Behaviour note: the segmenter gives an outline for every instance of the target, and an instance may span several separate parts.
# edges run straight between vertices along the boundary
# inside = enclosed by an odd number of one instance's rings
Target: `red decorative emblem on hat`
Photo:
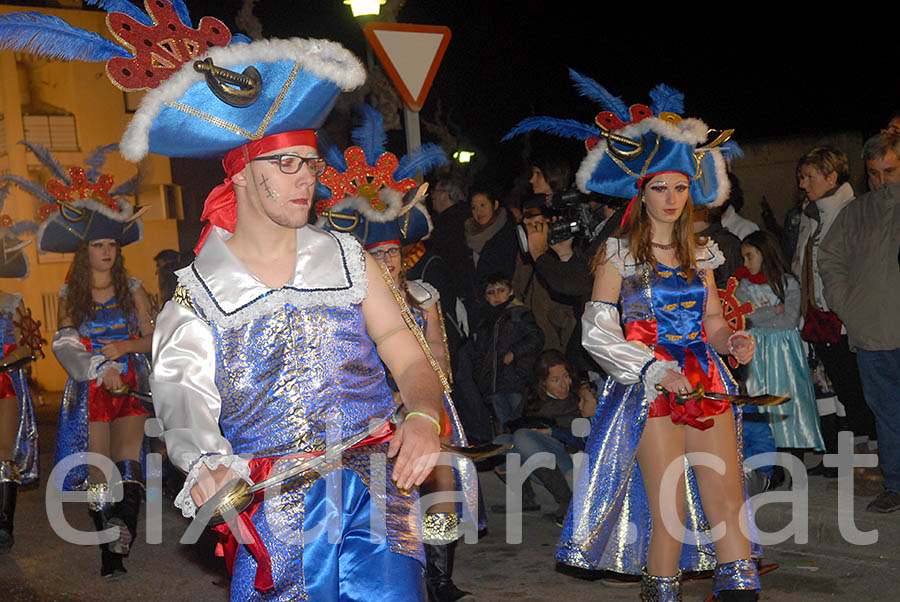
[[[113,183],[113,177],[108,174],[102,174],[95,183],[88,180],[83,167],[73,167],[68,170],[73,183],[68,186],[58,180],[52,180],[47,183],[46,190],[60,202],[70,202],[85,199],[91,199],[102,203],[115,210],[119,210],[118,203],[109,195],[109,189]],[[57,206],[45,204],[41,208],[41,216],[44,220]],[[45,211],[44,207],[51,207],[50,211]]]
[[[410,177],[397,182],[392,178],[400,162],[394,154],[386,152],[379,156],[374,167],[368,165],[364,151],[360,147],[352,146],[345,150],[344,155],[348,166],[344,174],[328,165],[320,178],[320,182],[332,191],[332,199],[317,202],[316,211],[320,213],[340,202],[347,196],[359,196],[368,200],[374,209],[381,210],[387,209],[379,197],[379,191],[386,187],[390,188],[402,194],[416,186],[416,181]]]
[[[641,104],[635,104],[630,107],[629,112],[632,119],[628,122],[622,122],[620,118],[610,111],[604,111],[597,114],[595,118],[595,123],[602,128],[608,131],[614,131],[619,130],[627,126],[635,124],[645,119],[653,116],[652,110],[647,105]],[[591,136],[585,143],[588,150],[592,150],[601,139]]]
[[[185,63],[215,46],[226,46],[231,40],[231,33],[224,23],[213,17],[202,17],[196,30],[184,25],[168,0],[145,0],[146,11],[155,24],[151,27],[144,25],[125,14],[114,12],[107,14],[107,25],[113,35],[136,56],[132,59],[117,57],[107,61],[107,73],[112,80],[126,91],[149,89],[155,88],[166,80]]]

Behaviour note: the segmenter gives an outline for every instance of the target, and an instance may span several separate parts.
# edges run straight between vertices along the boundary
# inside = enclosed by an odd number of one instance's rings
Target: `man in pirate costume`
[[[335,43],[319,40],[236,40],[222,23],[206,16],[194,30],[182,0],[151,0],[145,3],[149,16],[125,3],[104,3],[130,14],[111,12],[107,22],[122,44],[89,58],[107,60],[107,73],[124,89],[151,88],[122,138],[121,153],[134,162],[151,153],[182,157],[222,157],[228,178],[208,196],[204,216],[209,222],[192,265],[178,272],[179,289],[158,317],[154,339],[153,398],[171,460],[188,475],[176,503],[187,517],[235,477],[252,483],[280,470],[285,459],[325,452],[369,432],[394,414],[393,398],[385,381],[382,360],[394,374],[409,413],[395,430],[382,429],[344,453],[342,466],[305,473],[279,490],[260,493],[232,525],[240,525],[241,547],[225,541],[226,560],[233,570],[231,596],[240,600],[423,600],[423,548],[416,530],[416,487],[429,474],[438,452],[442,386],[404,319],[376,263],[351,235],[324,232],[308,223],[316,181],[325,164],[317,153],[317,133],[340,92],[361,86],[366,76],[358,59]],[[381,534],[371,532],[372,513],[381,511],[384,528]],[[387,454],[387,464],[381,475],[373,468]],[[329,527],[314,536],[311,527]],[[165,56],[172,69],[153,56]]]
[[[405,262],[417,244],[429,237],[433,229],[429,214],[421,202],[428,186],[417,187],[413,175],[446,163],[446,155],[438,145],[426,144],[400,159],[386,150],[382,115],[367,105],[361,105],[361,123],[352,132],[353,145],[340,154],[335,149],[327,154],[328,166],[320,179],[329,190],[317,204],[318,224],[326,230],[351,232],[384,268],[385,278],[410,320],[406,323],[434,360],[433,368],[442,373],[442,381],[447,387],[443,401],[442,442],[464,448],[468,443],[449,391],[451,377],[449,350],[438,290],[422,280],[408,280]],[[430,602],[453,602],[468,594],[455,586],[452,579],[455,550],[461,521],[473,528],[478,520],[478,490],[476,470],[472,460],[460,454],[449,454],[448,463],[437,466],[420,490],[423,495],[448,494],[459,499],[439,499],[423,505],[422,535],[427,559],[426,573]],[[391,374],[388,378],[392,390],[400,396]],[[404,205],[404,195],[414,198]]]
[[[0,291],[0,392],[0,555],[9,553],[14,543],[13,526],[18,486],[38,480],[38,435],[33,403],[23,366],[40,347],[39,323],[34,322],[23,304],[21,295]],[[0,278],[27,278],[29,269],[28,260],[22,249],[31,241],[21,241],[16,236],[35,227],[30,221],[13,225],[10,216],[0,214]],[[0,207],[9,190],[5,187],[0,190]]]

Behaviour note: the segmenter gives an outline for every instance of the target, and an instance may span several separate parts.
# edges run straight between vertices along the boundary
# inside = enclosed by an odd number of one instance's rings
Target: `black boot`
[[[572,491],[565,477],[558,468],[536,468],[534,474],[538,477],[557,503],[557,509],[552,515],[553,521],[561,527],[572,498]]]
[[[716,600],[720,602],[756,602],[758,599],[758,593],[754,590],[727,590],[719,593]]]
[[[13,531],[13,525],[18,483],[11,481],[0,482],[0,555],[8,554],[14,542]]]
[[[426,561],[426,573],[429,595],[429,602],[454,602],[471,594],[459,589],[452,581],[455,551],[457,541],[440,545],[425,545]]]
[[[140,462],[131,460],[115,462],[122,478],[123,499],[113,505],[109,520],[109,526],[119,528],[119,535],[116,541],[111,542],[109,546],[111,551],[124,556],[128,555],[132,544],[136,536],[138,516],[144,491],[143,475]]]
[[[104,531],[110,526],[108,521],[110,517],[111,507],[100,500],[105,496],[108,490],[107,485],[103,484],[90,484],[89,489],[89,498],[94,498],[89,504],[89,513],[98,532]],[[127,572],[122,562],[122,556],[110,550],[110,544],[100,544],[101,554],[101,577],[112,579],[120,577]]]

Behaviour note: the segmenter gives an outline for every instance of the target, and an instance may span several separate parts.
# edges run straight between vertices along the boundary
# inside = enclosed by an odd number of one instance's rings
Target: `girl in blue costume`
[[[32,483],[38,479],[38,435],[32,399],[23,367],[9,368],[34,353],[30,347],[23,343],[22,326],[31,321],[25,310],[21,295],[0,292],[0,555],[9,553],[14,542],[13,527],[17,490],[20,485]],[[28,271],[27,259],[21,249],[26,245],[10,235],[7,227],[0,235],[2,250],[0,254],[0,278],[26,278]]]
[[[796,278],[790,273],[781,256],[777,239],[770,232],[758,231],[747,236],[742,242],[743,267],[734,273],[740,282],[735,294],[741,302],[751,301],[755,310],[746,316],[750,321],[750,331],[757,343],[757,352],[750,366],[750,374],[746,383],[748,395],[774,394],[791,397],[791,402],[779,406],[759,408],[769,415],[776,446],[780,448],[809,449],[824,451],[825,447],[821,431],[814,389],[798,327],[800,318],[800,287]]]
[[[756,600],[759,587],[754,556],[760,552],[751,544],[752,518],[746,513],[740,450],[740,409],[705,397],[676,404],[674,393],[687,394],[702,385],[705,390],[734,393],[737,387],[719,355],[730,353],[743,363],[753,356],[753,340],[743,332],[733,334],[723,318],[711,271],[724,261],[714,242],[693,239],[692,204],[721,204],[729,193],[723,154],[730,131],[707,143],[708,127],[697,119],[682,119],[683,95],[663,84],[651,91],[652,105],[627,106],[592,80],[570,71],[580,91],[605,106],[592,125],[547,118],[533,118],[515,127],[511,134],[537,129],[584,139],[589,150],[575,179],[580,189],[633,199],[618,235],[601,247],[596,260],[593,300],[587,304],[583,318],[583,346],[608,373],[586,449],[588,458],[577,477],[572,508],[566,518],[557,557],[561,562],[584,568],[642,574],[641,600],[681,601],[681,570],[716,569],[714,590],[719,600]],[[662,396],[657,384],[674,394]],[[687,453],[703,454],[686,460]]]

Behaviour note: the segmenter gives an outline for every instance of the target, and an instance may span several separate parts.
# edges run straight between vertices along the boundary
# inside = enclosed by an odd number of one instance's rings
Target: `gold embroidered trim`
[[[697,332],[689,333],[687,336],[687,338],[691,340],[695,340],[699,335],[700,334],[699,331]]]
[[[433,544],[444,544],[456,541],[459,537],[458,529],[459,523],[459,519],[457,513],[434,513],[432,514],[425,514],[422,521],[422,535],[424,543]]]
[[[5,482],[10,482],[18,484],[21,484],[21,478],[18,465],[13,461],[9,460],[0,461],[0,483]]]
[[[681,305],[682,307],[688,309],[692,307],[696,304],[696,301],[685,301],[687,302],[682,302]]]
[[[191,295],[180,282],[176,286],[171,300],[188,309],[194,312],[193,303],[193,299]]]
[[[295,63],[292,70],[256,132],[252,132],[219,118],[177,101],[165,104],[170,107],[188,114],[251,140],[257,140],[263,137],[268,127],[278,110],[301,68],[300,63]]]
[[[383,278],[390,288],[396,300],[400,306],[402,316],[407,326],[414,335],[419,343],[430,365],[437,375],[442,385],[445,392],[449,395],[452,390],[446,376],[434,357],[421,330],[411,314],[408,304],[391,276],[385,264],[379,264],[381,269]]]
[[[676,303],[672,304],[666,305],[661,308],[665,311],[673,311],[678,307],[678,303]]]
[[[666,338],[674,342],[682,340],[684,337],[681,335],[665,334]]]
[[[89,510],[99,512],[107,508],[110,504],[109,485],[105,483],[90,483],[87,488],[87,497]]]

